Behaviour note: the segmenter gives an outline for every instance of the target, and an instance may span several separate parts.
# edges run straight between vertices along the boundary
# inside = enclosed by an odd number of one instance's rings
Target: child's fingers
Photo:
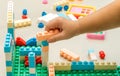
[[[52,43],[53,42],[54,42],[65,39],[64,36],[65,36],[63,32],[59,33],[55,35],[48,39],[48,42]]]

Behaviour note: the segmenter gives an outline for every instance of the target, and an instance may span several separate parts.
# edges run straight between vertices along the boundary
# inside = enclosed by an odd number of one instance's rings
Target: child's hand
[[[57,17],[59,18],[56,18],[47,23],[45,30],[48,31],[52,30],[57,29],[61,32],[57,34],[48,39],[48,42],[53,42],[61,40],[68,39],[78,34],[77,32],[78,30],[78,22],[76,21],[77,22],[74,21],[65,19],[61,17]]]

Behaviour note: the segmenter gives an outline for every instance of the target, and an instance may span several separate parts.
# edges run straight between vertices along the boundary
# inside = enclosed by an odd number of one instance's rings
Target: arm
[[[78,21],[78,34],[90,32],[95,32],[102,31],[110,29],[117,27],[120,27],[120,0],[115,0],[115,1],[105,7],[94,13],[90,15],[78,20],[77,23]]]

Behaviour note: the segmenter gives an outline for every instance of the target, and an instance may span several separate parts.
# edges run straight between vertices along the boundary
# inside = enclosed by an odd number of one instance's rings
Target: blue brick
[[[28,55],[29,64],[29,68],[35,68],[36,67],[35,54],[34,52],[30,52]]]
[[[47,40],[43,40],[45,41],[41,41],[41,46],[44,46],[42,47],[47,46],[49,45],[49,44]]]
[[[11,72],[7,72],[7,75],[5,76],[13,76],[13,73]]]
[[[6,66],[12,66],[12,61],[6,61]]]
[[[27,47],[28,46],[36,46],[36,38],[32,38],[28,40],[26,42]]]
[[[36,76],[36,74],[30,74],[30,76]]]
[[[62,7],[63,6],[59,5],[57,6],[56,7],[56,11],[58,12],[62,11]]]
[[[38,28],[43,28],[44,27],[44,23],[40,22],[39,24],[38,22]]]
[[[27,9],[23,9],[22,13],[23,15],[27,15]]]
[[[41,50],[42,52],[41,47],[37,46],[39,47],[32,46],[32,47],[27,46],[27,47],[22,46],[22,48],[21,46],[19,50],[20,52],[20,56],[27,56],[29,52],[33,52],[38,56],[39,55],[40,57],[41,53]]]
[[[58,16],[68,19],[70,18],[66,15],[67,14],[62,13],[58,13]]]
[[[65,5],[64,8],[65,11],[67,11],[69,7],[68,5]]]
[[[42,16],[48,15],[47,14],[44,10],[41,15]]]
[[[11,52],[11,47],[12,41],[12,37],[10,33],[8,33],[7,32],[5,41],[4,46],[4,52],[7,52],[5,53],[10,52]]]
[[[8,28],[8,33],[12,34],[12,38],[14,39],[14,28]]]
[[[81,61],[77,62],[73,61],[71,67],[72,70],[94,70],[94,63],[93,62],[83,61],[84,62]]]

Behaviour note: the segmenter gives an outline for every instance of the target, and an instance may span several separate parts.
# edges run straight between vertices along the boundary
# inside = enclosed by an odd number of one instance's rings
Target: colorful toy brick
[[[82,61],[77,61],[79,62],[73,61],[71,65],[71,69],[74,70],[94,70],[94,62]]]
[[[58,16],[61,17],[65,18],[66,19],[71,19],[64,13],[58,13]]]
[[[38,19],[37,23],[43,23],[45,26],[46,24],[47,23],[51,20],[59,16],[56,14],[55,14],[50,13],[46,15],[39,18]]]
[[[56,71],[65,71],[66,70],[67,71],[71,70],[71,63],[69,62],[51,62],[47,65],[50,66],[48,65],[53,65]]]
[[[99,56],[102,60],[103,59],[105,58],[105,54],[104,51],[100,50],[102,51],[99,51]]]
[[[41,55],[41,47],[37,46],[39,47],[33,47],[35,46],[30,47],[28,46],[26,47],[22,46],[22,48],[21,46],[19,50],[20,52],[20,56],[27,56],[29,52],[34,52],[36,56],[39,55],[37,56]]]
[[[13,1],[8,1],[8,5],[7,14],[7,27],[10,28],[14,28],[13,20],[14,22],[13,17]]]
[[[23,9],[22,13],[23,15],[27,15],[28,13],[27,14],[27,9]]]
[[[44,24],[42,23],[38,23],[38,27],[40,28],[44,28]]]
[[[80,57],[72,52],[68,50],[64,49],[61,49],[60,52],[60,56],[68,60],[69,61],[79,61],[80,59]]]
[[[26,45],[29,46],[36,46],[37,44],[36,38],[30,38],[30,39],[26,41]]]
[[[68,5],[65,5],[64,8],[65,11],[67,11],[69,7]]]
[[[22,15],[22,19],[27,19],[29,17],[26,15]]]
[[[49,56],[48,51],[46,52],[47,51],[42,51],[41,58],[42,56],[42,67],[46,67],[48,62],[48,58]]]
[[[61,6],[64,7],[65,5],[69,5],[69,1],[65,0],[59,0],[61,1],[57,1],[53,6],[53,7],[55,10],[57,6]]]
[[[41,16],[43,16],[47,15],[47,14],[44,10],[41,14]]]
[[[49,44],[47,40],[42,40],[44,41],[39,41],[37,42],[37,46],[46,47],[44,46],[49,46]]]
[[[49,76],[55,76],[55,70],[53,65],[49,65],[48,68]]]
[[[4,46],[4,51],[5,53],[9,52],[9,54],[12,50],[11,51],[12,43],[12,37],[10,33],[8,33],[7,32],[5,41]]]
[[[43,41],[48,39],[52,36],[59,33],[59,30],[55,29],[57,30],[52,30],[48,32],[49,31],[39,32],[37,33],[36,36],[37,41]]]
[[[95,61],[97,60],[97,55],[96,57],[95,53],[93,49],[89,49],[88,52],[88,56],[90,60]]]
[[[98,32],[94,33],[87,33],[87,38],[92,39],[100,40],[104,40],[105,38],[105,32]]]
[[[84,17],[88,15],[93,13],[94,11],[95,13],[96,8],[92,6],[84,6],[75,4],[71,4],[69,7],[68,12],[67,10],[66,14],[72,14],[77,18],[80,16],[84,16]]]
[[[22,27],[30,26],[32,23],[31,19],[23,19],[19,20],[16,20],[15,23],[15,28]]]
[[[16,45],[19,46],[25,46],[26,44],[25,40],[20,37],[17,37],[16,40]]]
[[[43,5],[44,4],[48,4],[48,0],[42,0]]]
[[[63,6],[59,5],[57,6],[56,7],[56,11],[58,12],[62,11],[62,7]]]
[[[95,65],[94,70],[116,70],[117,69],[117,65],[116,62],[95,62],[94,65]]]
[[[71,20],[76,21],[77,21],[77,19],[73,14],[69,14],[67,15]]]

